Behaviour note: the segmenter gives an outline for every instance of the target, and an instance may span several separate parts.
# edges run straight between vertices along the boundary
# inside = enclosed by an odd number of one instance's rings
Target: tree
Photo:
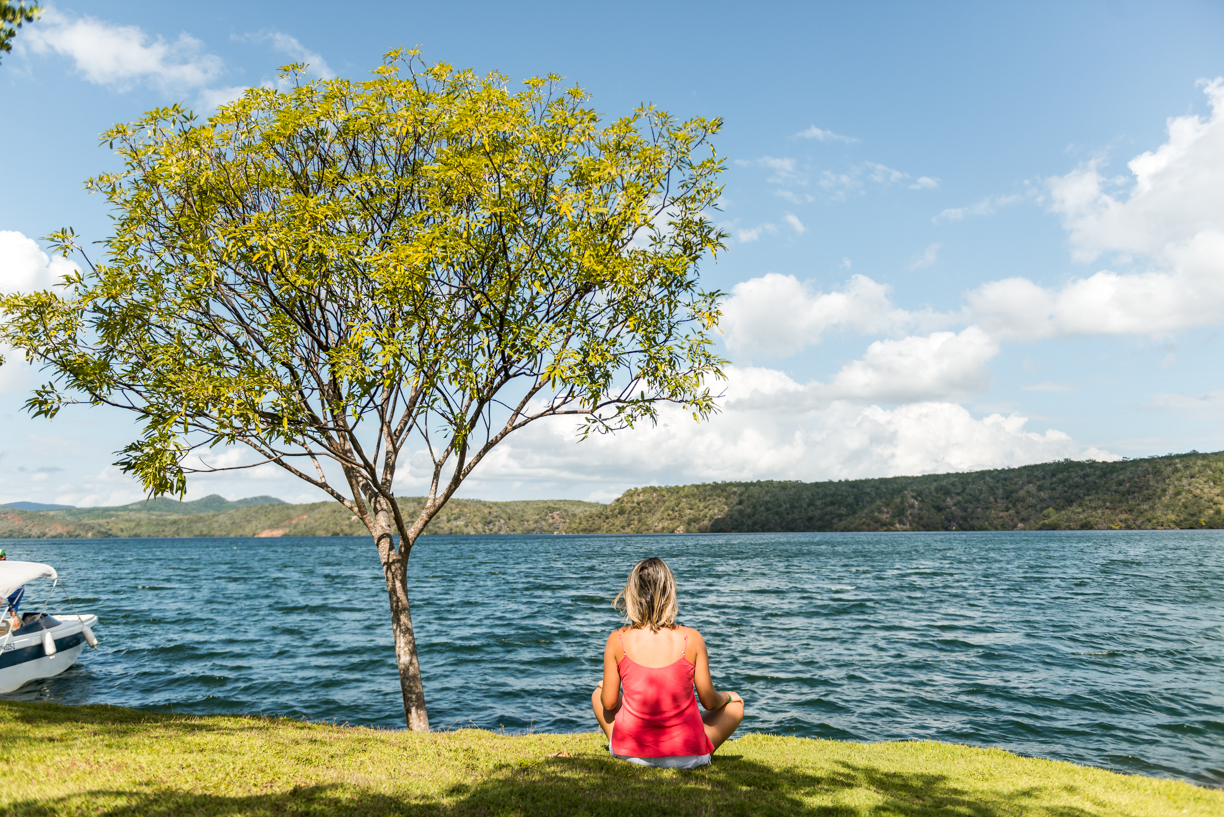
[[[24,22],[32,22],[40,16],[42,10],[40,6],[34,5],[27,7],[24,1],[13,3],[6,0],[0,0],[0,52],[9,53],[12,48],[12,41],[15,37],[16,31]]]
[[[407,563],[417,537],[492,448],[516,430],[544,417],[572,416],[582,437],[655,420],[662,403],[679,404],[701,420],[717,408],[705,381],[722,373],[707,334],[717,323],[719,294],[699,289],[697,265],[726,239],[707,217],[719,197],[722,164],[709,142],[720,120],[677,120],[649,106],[602,126],[581,89],[562,89],[558,77],[534,78],[513,94],[507,78],[423,63],[415,52],[391,52],[369,81],[306,81],[300,65],[285,67],[286,89],[254,88],[202,124],[178,106],[159,110],[103,134],[124,168],[88,181],[115,209],[115,233],[104,242],[106,258],[94,264],[68,228],[52,237],[57,252],[81,254],[85,269],[64,278],[61,288],[0,299],[0,338],[51,373],[26,404],[34,414],[52,417],[69,402],[116,406],[135,412],[144,430],[115,463],[141,479],[149,494],[184,493],[187,473],[212,470],[198,459],[216,445],[243,444],[274,464],[324,491],[360,518],[372,536],[384,572],[407,722],[411,729],[429,728],[409,608]],[[401,458],[415,449],[429,455],[429,498],[415,519],[402,516],[392,491]]]

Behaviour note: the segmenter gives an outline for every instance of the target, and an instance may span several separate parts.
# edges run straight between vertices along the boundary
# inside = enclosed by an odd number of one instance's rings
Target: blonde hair
[[[612,604],[615,609],[623,611],[629,624],[634,628],[648,627],[653,633],[662,628],[673,628],[678,610],[675,579],[673,573],[662,559],[653,557],[638,562],[631,571],[624,589],[617,595]]]

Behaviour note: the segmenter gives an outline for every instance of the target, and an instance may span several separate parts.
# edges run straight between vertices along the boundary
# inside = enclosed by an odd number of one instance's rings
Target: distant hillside
[[[631,489],[609,505],[566,500],[505,502],[453,499],[428,527],[427,534],[663,533],[684,532],[850,531],[1224,528],[1224,453],[1194,453],[1110,463],[1066,461],[1008,469],[927,476],[811,483],[767,481]],[[186,504],[163,499],[117,507],[28,511],[0,507],[0,538],[34,538],[366,535],[359,521],[334,501],[293,506],[268,496],[232,502],[212,496]],[[423,505],[423,497],[399,499],[405,514],[415,515]]]
[[[230,502],[216,495],[191,502],[179,502],[163,498],[123,506],[46,511],[24,511],[0,507],[0,538],[196,537],[213,536],[311,536],[366,535],[364,525],[335,501],[293,505],[268,496]],[[453,499],[430,524],[427,534],[513,534],[565,532],[573,519],[602,505],[571,500],[500,502]],[[415,515],[424,504],[424,498],[400,498],[402,511]]]
[[[6,507],[21,510],[37,511],[67,509],[72,509],[76,506],[67,505],[43,503],[28,501],[20,501],[18,502],[6,503],[1,507]]]
[[[1009,469],[923,476],[829,482],[749,482],[632,489],[607,506],[574,520],[570,532],[658,533],[663,532],[874,531],[1058,529],[1159,529],[1224,527],[1224,453],[1205,454],[1193,453],[1110,463],[1066,461]]]

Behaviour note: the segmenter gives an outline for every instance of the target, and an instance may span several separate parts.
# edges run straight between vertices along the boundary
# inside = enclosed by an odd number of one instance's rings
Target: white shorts
[[[611,734],[608,748],[613,757],[620,759],[635,765],[659,768],[682,769],[695,769],[712,763],[711,754],[685,756],[651,757],[647,758],[616,755],[611,748]]]

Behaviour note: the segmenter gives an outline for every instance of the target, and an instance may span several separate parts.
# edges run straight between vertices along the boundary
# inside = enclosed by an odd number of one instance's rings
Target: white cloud
[[[37,242],[16,231],[0,230],[0,293],[9,294],[20,292],[30,292],[49,288],[67,274],[80,269],[76,263],[59,255],[52,257],[42,250]]]
[[[989,391],[991,378],[986,364],[999,353],[999,345],[978,327],[968,327],[959,333],[937,332],[924,336],[911,336],[893,340],[879,340],[870,344],[862,358],[846,363],[828,384],[814,381],[804,386],[785,389],[783,395],[770,393],[764,398],[768,403],[761,408],[773,408],[784,402],[798,407],[823,408],[837,401],[899,403],[954,400]],[[757,396],[750,396],[728,403],[728,407],[752,408]]]
[[[33,240],[16,231],[0,230],[0,294],[28,293],[48,289],[59,282],[63,276],[79,269],[76,263],[59,255],[50,256]],[[35,385],[34,378],[35,368],[25,362],[24,355],[0,343],[0,355],[6,362],[0,366],[0,395],[26,393]]]
[[[221,75],[225,66],[219,57],[204,52],[202,42],[184,33],[172,42],[149,35],[138,27],[113,24],[90,17],[72,17],[48,8],[39,22],[23,38],[26,47],[38,54],[54,53],[71,58],[76,68],[90,82],[122,90],[129,89],[139,84],[147,84],[166,90],[198,88],[209,84]]]
[[[1103,254],[1114,254],[1119,264],[1148,267],[1135,272],[1100,271],[1055,288],[1043,287],[1023,277],[990,282],[967,294],[966,318],[1001,336],[1025,339],[1073,335],[1110,335],[1135,334],[1163,338],[1189,328],[1218,324],[1224,316],[1224,79],[1204,84],[1213,115],[1206,119],[1192,115],[1168,119],[1168,140],[1156,150],[1141,154],[1130,161],[1131,179],[1113,181],[1102,176],[1099,161],[1091,161],[1064,176],[1048,179],[1053,211],[1061,215],[1077,260],[1090,262]]]
[[[875,182],[880,183],[897,183],[909,178],[909,175],[901,171],[890,168],[882,164],[877,163],[867,162],[864,167],[870,179]]]
[[[783,218],[787,225],[791,227],[796,233],[801,235],[807,232],[806,228],[798,217],[792,214],[786,213]]]
[[[1024,200],[1026,196],[1017,194],[998,196],[988,196],[970,206],[957,208],[947,208],[931,219],[933,223],[959,221],[971,216],[981,216],[993,214],[1000,207],[1010,205]]]
[[[812,139],[824,142],[838,141],[846,143],[852,143],[860,141],[857,138],[841,135],[828,130],[819,128],[814,125],[795,135],[799,138]]]
[[[241,97],[249,86],[232,86],[212,89],[202,89],[197,97],[201,110],[212,111]]]
[[[775,157],[767,155],[749,160],[736,160],[736,164],[745,167],[761,167],[771,172],[766,182],[779,186],[775,194],[795,204],[809,203],[815,199],[811,194],[794,188],[806,188],[813,184],[830,195],[836,200],[843,200],[849,192],[864,193],[868,182],[884,186],[909,182],[908,187],[916,190],[937,188],[939,181],[929,176],[921,176],[916,179],[910,174],[876,162],[863,162],[842,170],[823,170],[813,178],[811,167],[789,157]]]
[[[736,164],[745,167],[761,167],[773,172],[767,181],[772,184],[806,184],[805,175],[798,167],[795,159],[784,157],[774,157],[766,155],[752,160],[736,160]]]
[[[914,258],[909,267],[910,271],[929,267],[933,265],[937,259],[938,252],[942,245],[938,242],[934,242],[927,247],[921,255]]]
[[[1202,83],[1213,114],[1207,119],[1194,115],[1170,118],[1167,122],[1168,140],[1156,150],[1143,153],[1127,163],[1133,178],[1121,182],[1101,176],[1099,159],[1086,164],[1065,176],[1048,179],[1053,210],[1063,216],[1077,260],[1091,261],[1104,253],[1133,253],[1161,259],[1173,249],[1187,247],[1206,234],[1219,234],[1224,228],[1224,78]]]
[[[827,386],[816,385],[808,388],[813,394],[826,400],[849,399],[899,403],[924,400],[957,398],[987,391],[991,384],[986,364],[999,353],[999,345],[977,326],[971,326],[958,333],[947,331],[892,340],[879,340],[870,344],[863,357],[844,366]]]
[[[661,413],[659,425],[575,443],[572,424],[561,421],[531,426],[508,439],[478,469],[466,494],[489,495],[505,483],[564,486],[589,485],[604,498],[614,489],[646,484],[677,484],[723,480],[787,479],[816,480],[904,475],[1008,467],[1065,458],[1119,459],[1111,453],[1081,446],[1058,430],[1030,431],[1025,416],[994,414],[978,418],[956,403],[934,401],[913,403],[892,409],[841,400],[816,408],[796,399],[807,389],[776,370],[732,367],[728,372],[726,409],[707,423],[698,424],[680,410],[668,407]]]
[[[798,193],[794,191],[783,189],[776,189],[773,194],[795,204],[799,205],[811,203],[815,201],[815,197],[808,193]]]
[[[764,234],[772,235],[777,233],[777,226],[771,223],[765,223],[752,228],[738,228],[734,231],[736,239],[742,243],[750,243],[756,241]]]
[[[835,198],[844,198],[847,192],[864,192],[867,181],[884,186],[909,182],[908,187],[915,190],[938,188],[938,180],[928,176],[921,176],[916,179],[910,174],[876,162],[865,162],[841,171],[826,170],[821,172],[816,182],[819,187],[835,194]]]
[[[858,171],[854,170],[847,172],[836,172],[828,170],[823,170],[817,181],[818,186],[827,191],[835,194],[835,198],[844,198],[847,192],[856,191],[861,191],[864,186]]]
[[[787,356],[810,344],[818,343],[824,332],[834,329],[871,333],[888,333],[926,318],[896,308],[889,299],[890,288],[862,275],[853,275],[842,290],[826,293],[817,292],[791,275],[769,274],[737,284],[724,304],[721,324],[729,351],[748,356]]]
[[[256,33],[236,36],[238,40],[255,43],[269,43],[274,50],[288,57],[296,62],[306,63],[308,67],[307,73],[323,79],[333,79],[336,75],[319,53],[309,50],[291,35],[277,31],[264,31]]]
[[[967,316],[1001,337],[1024,340],[1075,335],[1145,335],[1160,339],[1192,327],[1218,323],[1224,304],[1224,269],[1215,276],[1193,274],[1201,270],[1181,270],[1172,273],[1154,272],[1123,274],[1105,270],[1086,278],[1073,280],[1059,289],[1044,288],[1025,278],[1012,278],[988,283],[967,294]],[[1200,248],[1202,256],[1220,259],[1203,265],[1207,271],[1224,263],[1224,235],[1200,237],[1199,243],[1215,245]]]
[[[1169,394],[1156,394],[1146,404],[1148,408],[1169,411],[1196,419],[1215,421],[1224,420],[1224,388],[1216,388],[1199,395]]]

